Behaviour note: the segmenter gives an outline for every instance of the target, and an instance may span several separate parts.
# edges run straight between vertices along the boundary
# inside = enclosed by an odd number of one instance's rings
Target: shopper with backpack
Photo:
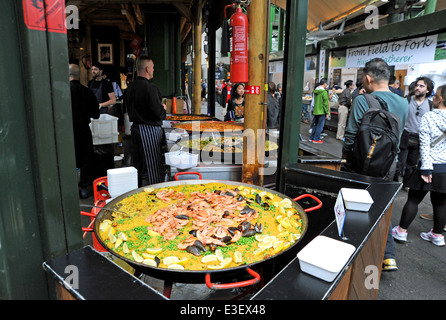
[[[390,75],[389,67],[383,59],[375,58],[367,63],[363,71],[362,81],[366,94],[360,95],[354,100],[345,134],[342,156],[346,161],[347,167],[357,173],[381,178],[392,181],[396,168],[396,160],[401,133],[408,115],[408,104],[407,100],[391,92],[388,86]],[[391,232],[392,227],[390,224],[383,264],[383,271],[397,270],[395,249]],[[365,130],[369,130],[368,137],[375,139],[367,142],[367,135]],[[360,159],[364,156],[363,149],[369,150],[364,159]],[[358,167],[361,162],[367,167]],[[365,143],[371,143],[370,147]],[[380,150],[377,154],[374,150]]]

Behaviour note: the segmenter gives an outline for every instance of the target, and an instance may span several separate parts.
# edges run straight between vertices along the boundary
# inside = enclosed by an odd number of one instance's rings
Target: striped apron
[[[131,129],[132,143],[132,165],[138,170],[139,186],[141,187],[146,185],[150,185],[163,182],[165,181],[165,161],[164,156],[162,153],[162,147],[164,136],[164,130],[159,126],[155,126],[144,124],[133,124]]]

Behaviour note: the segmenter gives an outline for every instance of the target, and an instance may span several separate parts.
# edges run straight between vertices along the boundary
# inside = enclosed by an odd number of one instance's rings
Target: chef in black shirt
[[[159,89],[155,84],[150,81],[153,77],[154,71],[154,64],[152,59],[146,56],[141,56],[136,60],[136,65],[138,76],[133,83],[129,85],[126,96],[129,119],[133,123],[131,129],[132,151],[132,164],[138,171],[139,187],[164,182],[165,178],[165,161],[162,151],[162,147],[165,142],[164,132],[162,128],[162,122],[166,117],[166,107],[162,102],[162,97]]]
[[[99,116],[98,102],[94,94],[86,87],[81,84],[79,80],[80,76],[80,70],[78,65],[70,64],[69,67],[70,87],[71,97],[72,115],[74,135],[76,163],[76,165],[80,170],[79,192],[82,199],[89,198],[87,187],[91,185],[93,181],[93,162],[94,152],[92,134],[89,126],[91,118],[97,119]]]
[[[93,79],[88,83],[88,87],[92,90],[96,97],[99,102],[99,108],[101,114],[106,114],[113,105],[116,104],[116,96],[112,85],[110,81],[104,79],[103,74],[103,65],[98,62],[94,62],[91,68],[91,72]]]

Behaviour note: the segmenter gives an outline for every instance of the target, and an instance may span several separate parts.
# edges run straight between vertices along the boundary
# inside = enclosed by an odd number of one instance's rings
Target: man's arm
[[[115,104],[116,104],[116,97],[112,84],[106,80],[103,80],[103,90],[107,90],[106,91],[108,94],[109,100],[101,103],[99,104],[101,109],[102,108],[109,107]]]
[[[347,159],[348,154],[352,151],[356,136],[360,128],[362,120],[364,114],[369,108],[366,100],[364,96],[358,96],[354,101],[348,123],[345,133],[344,137],[345,139],[343,147],[342,156],[343,159]]]

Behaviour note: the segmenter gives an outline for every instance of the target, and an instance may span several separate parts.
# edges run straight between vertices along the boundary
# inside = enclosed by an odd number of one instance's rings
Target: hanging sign
[[[65,0],[23,0],[24,22],[29,29],[36,30],[60,33],[66,33],[67,31],[65,21]]]
[[[245,88],[245,94],[249,94],[260,95],[260,86],[254,86],[246,85]]]
[[[326,50],[320,50],[319,70],[319,80],[325,77],[325,73],[326,71],[325,67],[326,63]]]
[[[385,60],[387,64],[392,66],[399,65],[415,64],[432,62],[434,61],[438,35],[433,35],[431,36],[424,36],[419,38],[390,42],[377,44],[355,48],[347,49],[346,58],[346,67],[354,68],[355,67],[363,67],[369,61],[375,58],[381,58]]]

